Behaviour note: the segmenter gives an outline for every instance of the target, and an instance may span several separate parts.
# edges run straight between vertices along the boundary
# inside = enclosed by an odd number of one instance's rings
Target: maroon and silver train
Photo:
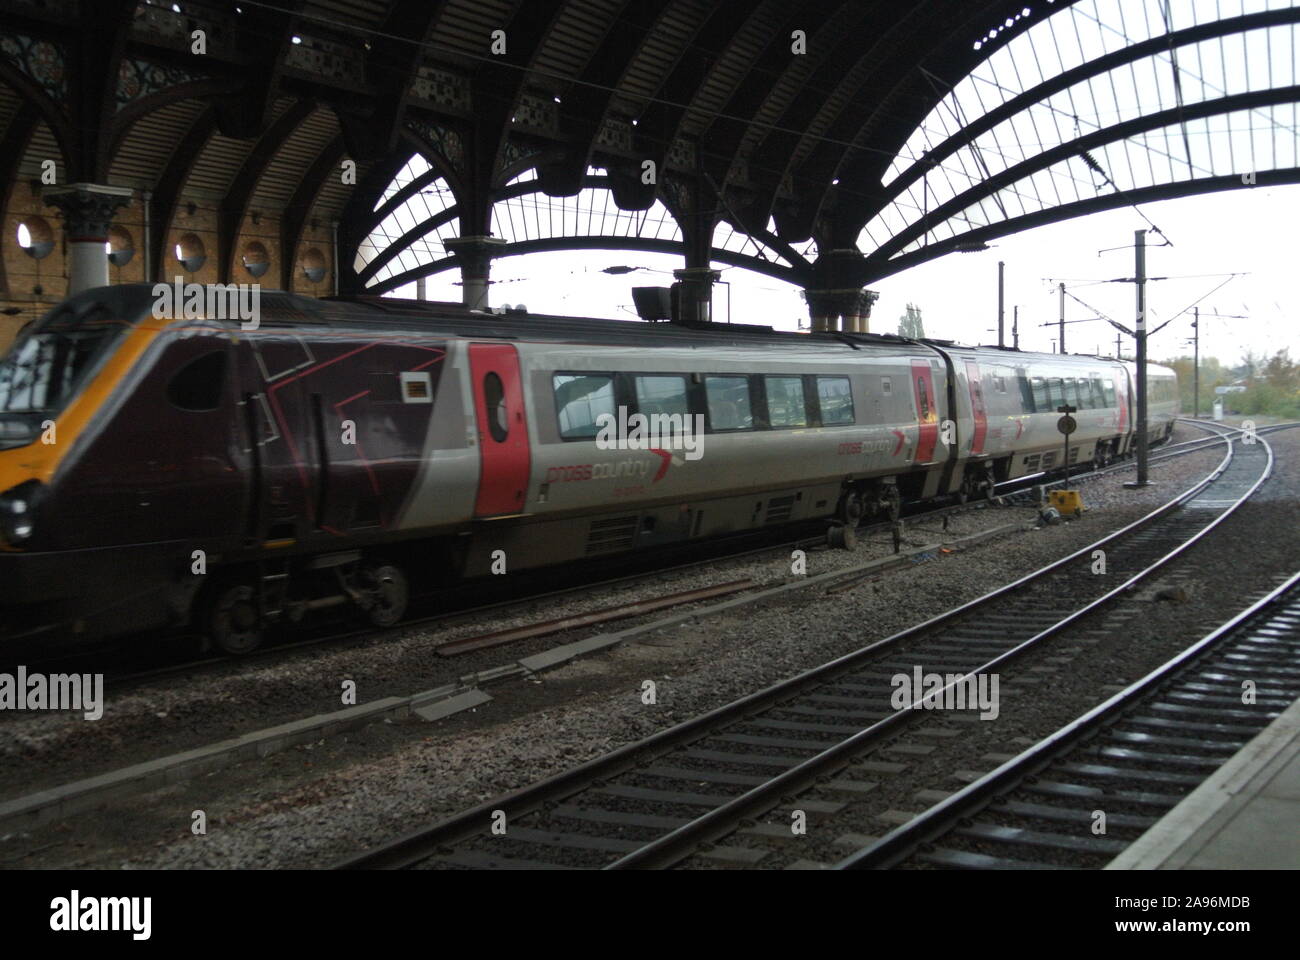
[[[272,623],[295,621],[318,607],[351,603],[379,626],[399,620],[412,586],[565,562],[819,518],[855,519],[912,500],[987,492],[993,483],[1062,466],[1058,405],[1078,407],[1069,461],[1101,462],[1127,454],[1133,441],[1133,365],[1094,357],[1046,355],[875,335],[781,333],[758,327],[684,325],[472,313],[454,305],[371,299],[322,301],[279,293],[261,295],[259,327],[203,317],[155,319],[152,287],[105,287],[74,296],[24,331],[0,365],[0,638],[88,639],[189,623],[229,653],[253,649]],[[694,448],[641,444],[609,428],[636,414],[703,425]],[[1178,409],[1173,372],[1151,365],[1150,437],[1167,438]]]

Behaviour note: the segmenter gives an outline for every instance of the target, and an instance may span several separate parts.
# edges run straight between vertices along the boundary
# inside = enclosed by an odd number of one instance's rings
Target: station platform
[[[1131,846],[1107,866],[1108,870],[1300,869],[1300,700],[1297,701]]]

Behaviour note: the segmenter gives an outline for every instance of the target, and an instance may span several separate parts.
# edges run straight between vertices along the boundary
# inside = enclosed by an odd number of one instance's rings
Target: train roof
[[[363,326],[367,329],[427,333],[458,337],[665,347],[747,347],[778,346],[839,352],[875,347],[896,354],[926,350],[1000,356],[1007,362],[1116,361],[1084,354],[1044,354],[988,345],[967,345],[933,338],[912,339],[890,334],[782,331],[766,326],[745,324],[658,322],[550,315],[518,311],[496,312],[473,311],[460,304],[362,295],[315,298],[274,289],[259,293],[260,329]],[[129,322],[139,322],[150,316],[156,295],[152,284],[124,284],[85,291],[57,306],[40,322],[57,317],[64,321],[96,315],[102,320],[106,312]]]

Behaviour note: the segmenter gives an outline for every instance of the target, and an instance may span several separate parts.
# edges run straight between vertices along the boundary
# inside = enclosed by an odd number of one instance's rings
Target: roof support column
[[[814,332],[838,331],[868,333],[871,309],[879,294],[863,287],[862,281],[865,277],[865,255],[858,250],[831,250],[819,257],[815,264],[813,281],[804,291]]]
[[[684,323],[709,323],[712,319],[712,296],[713,284],[720,279],[721,272],[708,267],[689,267],[672,271],[676,281],[674,293],[678,308],[675,320]]]
[[[109,227],[116,211],[130,202],[133,192],[130,188],[115,187],[85,183],[76,183],[43,191],[42,198],[48,204],[56,208],[63,220],[69,251],[67,296],[71,296],[85,290],[109,285],[108,259],[105,247]]]
[[[468,236],[444,240],[444,247],[457,258],[461,270],[463,295],[462,302],[469,309],[486,311],[489,307],[489,289],[491,262],[495,251],[506,244],[505,239],[486,236]]]

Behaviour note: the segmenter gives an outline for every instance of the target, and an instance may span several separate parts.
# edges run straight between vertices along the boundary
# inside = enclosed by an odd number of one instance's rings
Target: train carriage
[[[990,493],[995,482],[1053,469],[1062,458],[1057,406],[1078,408],[1069,462],[1102,461],[1127,453],[1132,444],[1132,365],[1097,358],[1045,355],[886,336],[781,333],[758,327],[664,324],[472,313],[456,305],[381,300],[321,301],[284,294],[263,294],[257,329],[214,317],[156,314],[151,286],[90,290],[58,306],[23,335],[0,364],[0,637],[74,641],[188,623],[229,653],[253,649],[269,628],[329,606],[349,604],[379,626],[399,620],[412,589],[489,573],[500,560],[513,571],[809,520],[896,513],[902,502]],[[1178,407],[1172,372],[1152,366],[1151,435],[1166,436]],[[637,417],[669,428],[667,433],[638,429]]]

